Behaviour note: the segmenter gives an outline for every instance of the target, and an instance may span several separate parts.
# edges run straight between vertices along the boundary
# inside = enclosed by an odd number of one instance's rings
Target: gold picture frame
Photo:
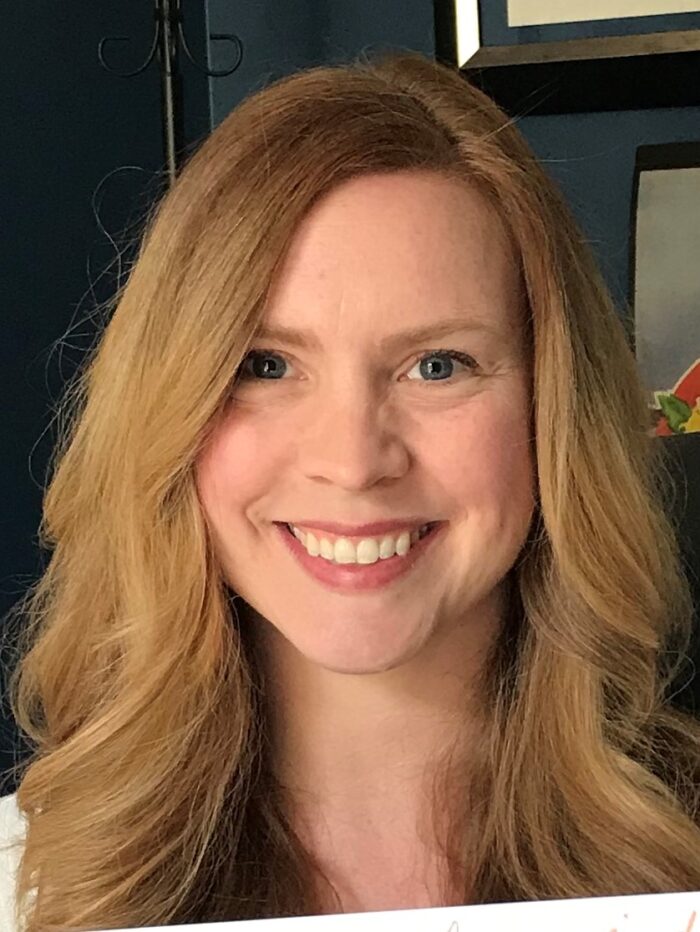
[[[508,111],[515,113],[547,113],[690,106],[700,106],[700,28],[674,29],[653,32],[645,31],[641,16],[639,32],[566,38],[561,38],[566,29],[549,30],[556,37],[549,41],[514,41],[507,44],[487,44],[483,41],[482,4],[477,0],[434,0],[436,59],[459,69],[480,86]],[[672,22],[700,22],[700,13],[650,18]],[[547,28],[527,27],[512,30],[513,34],[547,33]],[[506,0],[487,0],[490,5],[500,4],[505,8]],[[610,20],[610,28],[613,32],[618,20]]]

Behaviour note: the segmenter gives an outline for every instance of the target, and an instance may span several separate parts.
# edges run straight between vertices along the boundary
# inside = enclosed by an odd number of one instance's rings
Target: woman
[[[18,884],[31,932],[584,896],[687,890],[700,888],[699,723],[669,705],[668,691],[687,649],[692,607],[661,490],[663,468],[649,435],[649,413],[626,336],[583,241],[559,197],[507,116],[455,72],[413,53],[400,53],[342,66],[315,68],[278,81],[240,104],[201,147],[150,221],[140,255],[97,349],[68,397],[70,416],[45,501],[41,540],[54,549],[49,567],[22,607],[27,640],[13,680],[14,713],[36,748],[3,812],[28,819]]]

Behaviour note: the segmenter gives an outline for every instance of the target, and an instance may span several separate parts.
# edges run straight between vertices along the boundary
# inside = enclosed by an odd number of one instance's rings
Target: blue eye
[[[472,370],[477,368],[476,361],[470,356],[460,352],[448,350],[435,350],[425,354],[416,363],[422,375],[428,376],[427,381],[446,381],[452,376],[454,367],[450,360],[456,359],[461,364]],[[436,366],[435,360],[440,360]],[[433,379],[433,375],[438,376]]]
[[[239,368],[236,377],[236,381],[269,381],[282,379],[287,364],[282,355],[274,351],[261,349],[252,351],[248,354]],[[454,364],[452,359],[471,370],[477,369],[477,363],[471,356],[457,351],[447,350],[434,350],[423,355],[414,365],[420,367],[421,375],[429,382],[449,380],[453,376]]]
[[[256,379],[261,380],[280,379],[283,362],[282,356],[270,350],[259,350],[251,352],[247,355],[237,373],[237,379],[244,380]],[[270,360],[277,360],[277,362],[270,364]]]

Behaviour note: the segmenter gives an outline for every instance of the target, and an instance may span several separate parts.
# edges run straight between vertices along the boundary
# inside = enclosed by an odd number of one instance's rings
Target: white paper
[[[640,17],[653,15],[698,12],[700,8],[700,0],[507,0],[508,26],[524,26],[586,21],[630,17]]]
[[[150,927],[151,932],[168,932],[172,929],[202,932],[318,932],[531,932],[625,932],[700,932],[700,896],[700,892],[602,897],[534,902],[416,909],[280,919],[249,920],[172,926]],[[113,932],[136,932],[133,928]]]

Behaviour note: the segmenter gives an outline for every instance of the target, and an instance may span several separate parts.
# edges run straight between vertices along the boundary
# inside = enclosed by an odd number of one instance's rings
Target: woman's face
[[[392,669],[414,657],[434,637],[460,624],[483,625],[526,538],[534,507],[535,473],[530,434],[529,362],[521,331],[520,285],[516,262],[499,218],[475,189],[432,173],[405,173],[357,177],[340,185],[316,204],[297,232],[271,293],[264,322],[268,334],[256,341],[233,390],[230,406],[196,465],[198,490],[227,583],[268,623],[277,640],[330,671],[368,672]],[[404,553],[420,525],[438,524]],[[316,556],[310,555],[286,526],[295,526]],[[363,530],[358,526],[385,522],[398,526]],[[349,527],[322,529],[324,523]]]

